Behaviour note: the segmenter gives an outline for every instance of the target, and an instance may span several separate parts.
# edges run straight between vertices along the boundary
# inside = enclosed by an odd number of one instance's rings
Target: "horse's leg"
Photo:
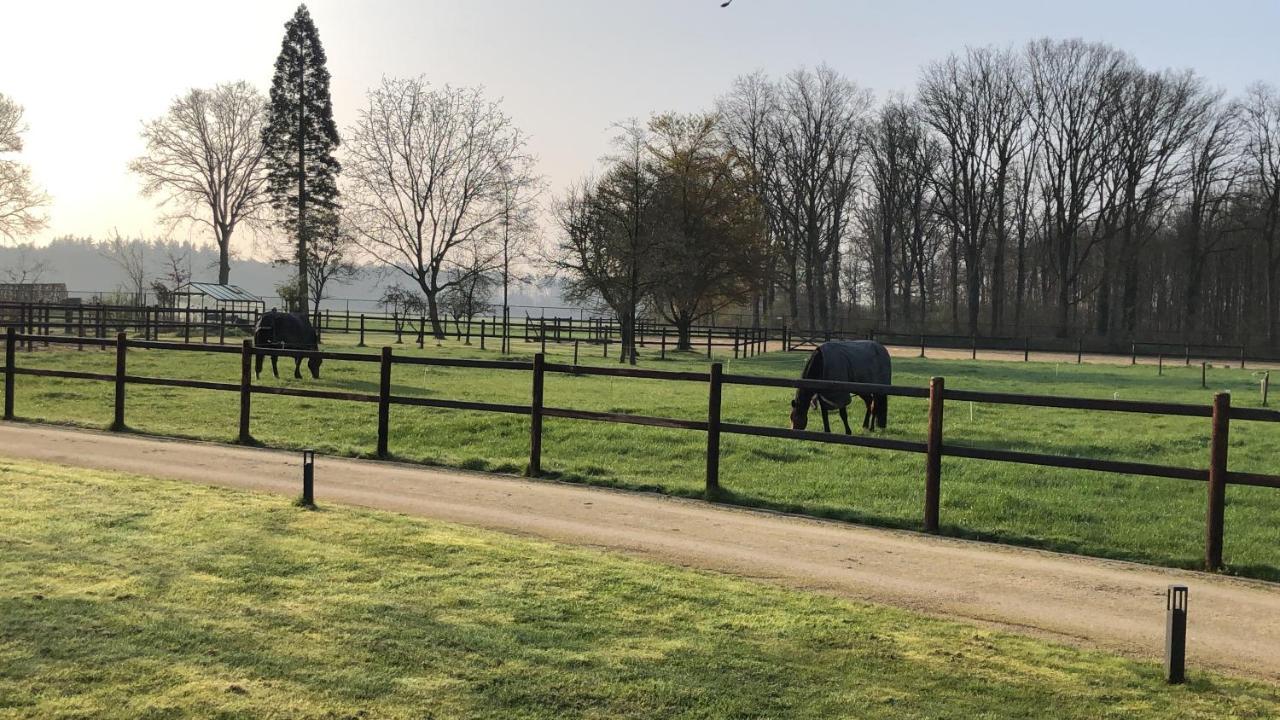
[[[270,356],[273,375],[277,379],[279,378],[278,367],[278,355],[272,352]]]
[[[840,418],[844,426],[845,432],[848,435],[852,435],[852,431],[848,419],[847,410],[847,406],[841,406],[839,409]]]
[[[301,379],[302,377],[300,373],[300,367],[302,360],[302,356],[298,355],[300,356],[295,356],[295,379]]]
[[[255,377],[260,379],[260,375],[265,357],[263,353],[257,352],[255,355]]]
[[[824,405],[821,409],[823,420],[824,432],[829,433],[831,432],[830,428],[829,415],[829,411]]]
[[[866,408],[862,425],[864,430],[872,429],[873,414],[872,409],[873,401],[864,396],[860,396],[863,400]]]

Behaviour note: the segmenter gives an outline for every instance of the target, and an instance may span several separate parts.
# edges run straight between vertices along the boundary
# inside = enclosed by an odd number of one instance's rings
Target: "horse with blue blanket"
[[[255,354],[255,376],[260,376],[265,355],[270,357],[273,376],[279,377],[277,364],[278,358],[277,350],[295,350],[314,351],[318,350],[318,335],[305,313],[281,312],[273,309],[260,316],[254,328],[253,339]],[[307,357],[308,367],[313,379],[319,379],[319,372],[323,359],[313,355]],[[303,359],[303,355],[295,355],[295,378],[301,378],[300,367]]]
[[[831,341],[821,344],[809,357],[802,373],[802,379],[806,379],[886,385],[890,385],[892,377],[890,356],[882,344],[872,341]],[[830,432],[829,411],[837,409],[847,434],[853,434],[846,414],[853,395],[847,391],[798,388],[792,403],[790,418],[792,429],[801,430],[806,428],[809,407],[822,410],[824,431]],[[887,426],[888,396],[883,393],[857,393],[866,406],[863,422],[863,429],[883,429]]]

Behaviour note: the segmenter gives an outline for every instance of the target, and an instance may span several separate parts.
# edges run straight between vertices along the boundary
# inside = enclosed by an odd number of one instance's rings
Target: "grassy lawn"
[[[1061,718],[1264,718],[1280,714],[1280,689],[1196,673],[1186,687],[1165,686],[1158,666],[875,607],[601,553],[370,511],[331,507],[315,512],[294,508],[286,499],[151,479],[0,460],[0,712],[3,717],[648,718],[799,718],[1042,717],[1048,708]]]
[[[949,534],[1176,566],[1198,567],[1203,557],[1205,485],[1197,483],[946,458],[942,471],[941,530]],[[923,502],[923,456],[764,438],[724,436],[721,481],[726,501],[894,527],[919,528]],[[945,430],[947,441],[1031,451],[1201,467],[1208,467],[1208,419],[948,403]],[[1153,366],[1118,366],[896,358],[894,383],[923,386],[933,374],[947,377],[947,388],[1209,403],[1213,390],[1231,389],[1236,405],[1258,406],[1258,379],[1252,371],[1221,367],[1209,370],[1209,389],[1200,389],[1200,368],[1169,365],[1160,377]],[[690,496],[703,494],[705,436],[701,433],[548,418],[545,423],[543,469],[562,479]],[[528,458],[528,420],[517,416],[393,406],[389,449],[400,459],[474,469],[521,472]],[[376,438],[376,408],[365,404],[258,395],[254,397],[252,433],[263,444],[347,455],[372,454]],[[546,381],[547,406],[697,419],[706,418],[706,387],[701,384],[552,374]],[[127,424],[137,431],[232,442],[237,431],[238,399],[236,393],[130,386],[127,407]],[[1231,572],[1280,581],[1280,491],[1231,486],[1226,511],[1225,560]],[[104,428],[111,420],[111,383],[19,377],[16,410],[21,418]],[[528,372],[401,366],[393,374],[393,393],[457,399],[528,403]],[[134,350],[129,355],[129,373],[238,382],[239,357],[232,355]],[[1274,473],[1280,470],[1280,424],[1236,422],[1231,428],[1231,469]],[[724,401],[724,420],[785,427],[790,393],[781,389],[727,386]],[[325,362],[321,381],[293,380],[290,371],[263,383],[377,392],[376,364]],[[113,352],[65,348],[19,355],[19,366],[111,372]],[[796,377],[806,354],[776,352],[743,361],[725,357],[727,372]],[[924,439],[925,400],[893,398],[888,436]],[[497,358],[499,353],[450,341],[418,350],[410,335],[395,353]],[[666,369],[706,369],[706,356],[698,352],[659,362],[649,347],[641,365]],[[329,349],[351,349],[356,336],[331,333],[325,338]],[[599,346],[581,346],[583,363],[606,364]],[[516,341],[512,357],[528,359],[538,347]],[[568,361],[573,346],[548,347],[553,361]]]

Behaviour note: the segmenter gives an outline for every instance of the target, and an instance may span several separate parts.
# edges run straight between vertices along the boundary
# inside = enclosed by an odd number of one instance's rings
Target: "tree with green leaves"
[[[270,95],[268,121],[263,133],[268,173],[268,185],[273,208],[279,213],[286,229],[297,237],[298,293],[302,309],[306,308],[309,298],[308,239],[337,208],[338,192],[336,177],[342,168],[333,154],[340,141],[333,117],[326,57],[315,26],[305,5],[300,5],[292,19],[286,23],[284,40],[276,64]]]

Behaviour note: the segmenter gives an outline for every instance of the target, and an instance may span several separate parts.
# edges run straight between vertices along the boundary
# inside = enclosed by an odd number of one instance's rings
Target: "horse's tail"
[[[874,420],[880,429],[885,429],[887,426],[888,404],[888,395],[884,394],[876,394],[874,401]]]

